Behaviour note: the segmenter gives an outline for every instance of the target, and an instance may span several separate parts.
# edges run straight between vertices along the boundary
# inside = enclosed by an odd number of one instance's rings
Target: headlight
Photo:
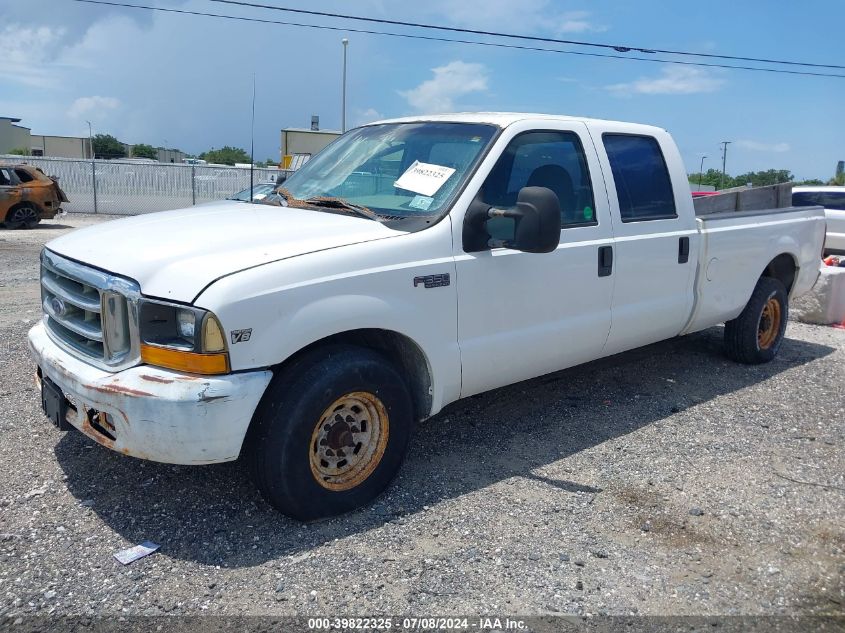
[[[229,371],[229,363],[223,331],[217,319],[212,313],[201,309],[145,299],[140,302],[139,319],[142,361],[152,365],[198,374],[221,374]]]

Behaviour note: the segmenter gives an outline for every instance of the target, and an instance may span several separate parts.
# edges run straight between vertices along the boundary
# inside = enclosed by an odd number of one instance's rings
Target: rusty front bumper
[[[254,411],[272,377],[272,372],[263,370],[218,376],[193,376],[143,365],[115,373],[102,371],[68,354],[50,339],[42,322],[29,331],[29,347],[42,375],[47,377],[60,388],[72,405],[68,410],[67,421],[90,438],[112,450],[143,459],[176,464],[207,464],[234,460],[238,457],[246,432]]]

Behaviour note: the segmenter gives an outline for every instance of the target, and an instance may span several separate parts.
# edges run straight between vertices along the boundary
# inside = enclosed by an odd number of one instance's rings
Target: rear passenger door
[[[690,316],[694,301],[694,283],[698,249],[698,235],[687,178],[673,141],[666,132],[655,130],[653,134],[631,134],[629,127],[615,129],[610,124],[593,140],[605,150],[599,150],[607,183],[614,228],[615,257],[614,266],[615,285],[612,303],[612,325],[604,352],[608,355],[675,336],[681,332]]]

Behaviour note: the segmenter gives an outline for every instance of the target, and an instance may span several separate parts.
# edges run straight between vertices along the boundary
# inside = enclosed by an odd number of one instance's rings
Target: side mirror
[[[465,216],[463,234],[463,243],[465,252],[476,252],[502,246],[529,253],[546,253],[554,251],[560,243],[561,219],[560,205],[557,195],[550,189],[543,187],[524,187],[519,192],[516,206],[508,209],[496,209],[477,200],[471,204]],[[513,218],[515,225],[513,241],[492,240],[486,229],[487,220],[496,217],[504,217]]]

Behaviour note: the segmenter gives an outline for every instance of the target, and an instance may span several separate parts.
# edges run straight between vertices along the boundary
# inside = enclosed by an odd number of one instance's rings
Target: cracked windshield
[[[290,177],[282,187],[293,199],[320,202],[319,198],[331,198],[347,204],[365,208],[383,216],[434,216],[445,212],[494,135],[497,128],[484,124],[440,123],[439,122],[386,124],[362,127],[341,137]]]

